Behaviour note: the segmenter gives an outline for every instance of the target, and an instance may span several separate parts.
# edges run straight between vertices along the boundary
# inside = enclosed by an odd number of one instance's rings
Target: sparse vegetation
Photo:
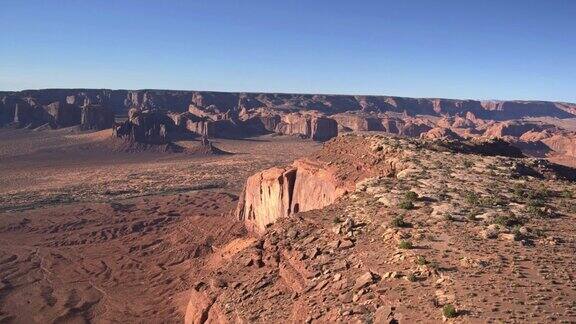
[[[418,198],[418,194],[412,191],[406,191],[404,195],[404,200],[412,202],[417,201]]]
[[[452,304],[447,304],[443,306],[442,313],[446,318],[453,318],[457,316],[457,312],[455,308]]]
[[[413,248],[413,244],[409,241],[403,240],[401,240],[398,245],[399,248],[402,249],[411,249]]]
[[[467,191],[464,196],[464,199],[467,204],[473,206],[477,206],[480,204],[480,200],[478,194],[474,192],[470,191]]]
[[[523,220],[513,214],[510,214],[506,215],[499,215],[494,218],[493,223],[501,226],[508,227],[519,225],[523,225]]]
[[[402,209],[409,210],[414,209],[415,206],[414,205],[412,201],[407,200],[403,200],[399,203],[398,207]]]
[[[410,227],[410,223],[406,222],[404,218],[404,216],[397,216],[392,219],[391,224],[394,227],[402,228],[406,227]]]
[[[421,265],[427,265],[429,263],[424,256],[417,256],[416,260],[416,264]]]

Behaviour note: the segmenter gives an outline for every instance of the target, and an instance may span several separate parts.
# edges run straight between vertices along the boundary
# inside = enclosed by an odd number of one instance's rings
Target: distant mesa
[[[174,142],[175,138],[197,137],[237,139],[268,134],[281,134],[324,142],[345,132],[381,132],[411,137],[455,139],[482,138],[500,138],[523,150],[528,154],[574,156],[576,149],[574,128],[566,129],[557,121],[576,117],[576,104],[559,102],[533,101],[486,101],[404,97],[260,93],[236,93],[196,91],[78,89],[46,89],[15,92],[0,92],[0,126],[39,129],[45,129],[78,126],[82,130],[99,130],[113,127],[115,137],[146,145],[164,145]],[[128,120],[115,125],[114,117],[121,118],[128,115]]]

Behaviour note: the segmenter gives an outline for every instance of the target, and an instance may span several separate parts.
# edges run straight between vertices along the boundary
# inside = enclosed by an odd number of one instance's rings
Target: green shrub
[[[413,248],[413,244],[409,241],[401,240],[398,245],[399,248],[402,249],[411,249]]]
[[[542,218],[552,218],[553,214],[547,211],[546,208],[540,205],[536,204],[529,204],[531,203],[527,204],[525,208],[525,212],[529,215],[533,217]]]
[[[474,193],[476,192],[469,191],[465,194],[464,198],[466,203],[472,206],[477,206],[480,204],[480,200],[478,194]]]
[[[409,223],[405,221],[404,216],[397,216],[392,219],[391,224],[394,227],[398,227],[400,228],[405,227],[409,227],[410,225]]]
[[[445,318],[453,318],[457,316],[457,312],[455,308],[452,304],[447,304],[443,306],[442,312]]]
[[[492,195],[494,196],[483,197],[479,198],[479,203],[484,206],[488,207],[501,206],[505,206],[507,203],[504,199],[497,195]]]
[[[561,197],[564,198],[572,198],[573,196],[573,192],[569,189],[564,189],[560,194]]]
[[[413,208],[415,207],[412,201],[406,200],[402,200],[399,204],[399,208],[407,210],[415,209]]]
[[[521,219],[516,216],[512,214],[508,215],[499,215],[494,218],[493,223],[496,224],[507,227],[515,226],[516,225],[522,225],[523,223],[522,219]]]
[[[419,195],[412,191],[406,191],[404,195],[404,200],[407,201],[413,202],[417,200]]]
[[[416,260],[416,264],[421,265],[427,265],[429,263],[424,256],[417,256]]]

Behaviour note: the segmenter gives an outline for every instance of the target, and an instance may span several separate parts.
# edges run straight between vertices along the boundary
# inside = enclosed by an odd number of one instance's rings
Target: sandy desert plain
[[[247,236],[241,222],[235,221],[231,213],[246,178],[257,171],[276,165],[290,163],[294,158],[311,153],[319,147],[317,143],[289,137],[264,136],[243,140],[215,140],[217,147],[234,154],[226,155],[202,156],[174,153],[140,152],[135,153],[113,152],[104,144],[111,135],[111,129],[83,134],[73,127],[48,131],[0,129],[0,247],[0,322],[152,322],[182,322],[196,270],[216,248]]]

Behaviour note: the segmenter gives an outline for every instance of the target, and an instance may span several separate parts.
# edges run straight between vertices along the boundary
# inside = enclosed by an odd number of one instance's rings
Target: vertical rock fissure
[[[285,173],[288,183],[288,204],[287,215],[290,215],[292,212],[292,207],[291,209],[293,199],[294,189],[296,179],[297,175],[297,169],[295,170],[291,170]]]

